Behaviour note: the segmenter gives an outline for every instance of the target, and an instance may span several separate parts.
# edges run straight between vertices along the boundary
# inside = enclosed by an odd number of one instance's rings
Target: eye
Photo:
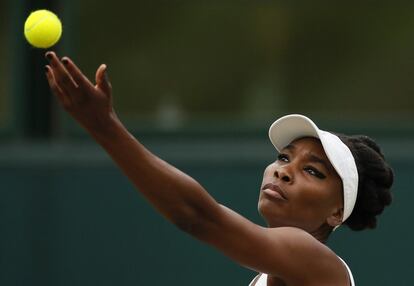
[[[277,160],[277,161],[288,162],[289,162],[289,158],[287,154],[284,154],[282,153],[278,155]]]
[[[311,175],[316,177],[320,179],[325,179],[326,177],[323,173],[319,171],[316,168],[308,166],[303,169]]]

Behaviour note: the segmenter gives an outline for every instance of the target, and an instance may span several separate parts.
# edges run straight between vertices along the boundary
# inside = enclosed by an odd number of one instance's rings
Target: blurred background
[[[237,265],[213,249],[198,242],[168,223],[152,210],[108,157],[63,111],[49,92],[44,74],[44,50],[33,49],[25,41],[23,34],[24,20],[32,10],[47,8],[57,13],[63,22],[63,38],[53,49],[60,55],[69,55],[91,79],[100,63],[107,63],[113,86],[115,106],[119,116],[138,139],[152,151],[200,181],[217,200],[257,223],[264,224],[257,213],[258,192],[265,166],[277,157],[267,138],[267,128],[277,117],[290,113],[302,113],[312,118],[324,129],[369,135],[379,142],[396,175],[393,203],[380,218],[377,229],[357,233],[341,227],[332,236],[328,244],[351,266],[357,285],[414,285],[414,279],[411,272],[414,232],[410,230],[413,176],[414,142],[414,4],[407,1],[387,5],[374,1],[355,4],[347,3],[287,1],[131,1],[124,2],[81,0],[40,1],[32,0],[2,0],[0,4],[0,170],[0,285],[247,285],[256,274]]]

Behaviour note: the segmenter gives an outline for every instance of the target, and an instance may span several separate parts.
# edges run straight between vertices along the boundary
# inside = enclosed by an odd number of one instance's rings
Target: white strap
[[[249,285],[250,286],[266,286],[267,282],[267,274],[259,274],[259,275],[255,277]]]
[[[338,258],[342,261],[346,268],[348,272],[348,274],[351,284],[351,286],[355,286],[354,278],[353,277],[352,273],[350,269],[343,259],[342,258],[338,256]]]

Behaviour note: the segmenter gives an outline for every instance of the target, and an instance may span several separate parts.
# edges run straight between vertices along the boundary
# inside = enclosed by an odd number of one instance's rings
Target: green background
[[[413,94],[414,4],[400,2],[393,5],[370,1],[358,4],[325,2],[227,1],[134,1],[119,5],[110,1],[8,1],[0,2],[0,88],[0,227],[0,285],[247,285],[256,274],[237,265],[213,249],[193,239],[168,223],[150,207],[111,161],[60,108],[48,90],[43,71],[45,51],[33,49],[25,43],[22,32],[25,17],[34,9],[49,8],[58,13],[64,24],[63,39],[53,50],[73,58],[90,78],[100,63],[107,62],[114,89],[115,108],[128,128],[153,152],[198,179],[217,200],[259,224],[264,224],[257,213],[257,198],[263,170],[277,156],[267,138],[267,127],[279,116],[292,112],[310,115],[322,128],[342,132],[368,134],[379,142],[395,171],[394,202],[381,216],[377,230],[354,232],[340,227],[332,236],[328,244],[350,265],[358,285],[414,285],[410,269],[414,232],[410,229],[414,158],[414,98]]]
[[[1,225],[3,230],[1,238],[1,285],[190,285],[247,285],[254,274],[231,261],[210,247],[195,240],[168,223],[149,206],[103,152],[93,144],[72,145],[26,146],[12,147],[7,153],[20,153],[12,156],[2,153],[0,178],[3,183],[1,205]],[[396,151],[395,158],[391,162],[397,172],[393,205],[385,211],[376,230],[359,232],[353,232],[344,227],[337,230],[330,238],[329,245],[345,260],[352,269],[357,285],[410,285],[414,282],[411,273],[412,241],[414,236],[410,226],[413,195],[409,187],[413,184],[413,157],[400,157]],[[260,139],[233,140],[201,142],[197,140],[190,145],[179,141],[161,144],[159,139],[147,140],[146,144],[158,154],[200,181],[218,201],[258,223],[263,224],[257,213],[257,198],[263,169],[275,153],[263,134]],[[381,141],[391,153],[395,143]],[[71,154],[71,159],[65,154]]]

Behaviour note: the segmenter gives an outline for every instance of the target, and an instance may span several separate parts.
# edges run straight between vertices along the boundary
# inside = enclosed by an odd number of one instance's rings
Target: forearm
[[[197,225],[209,220],[213,219],[214,214],[219,208],[218,203],[205,191],[201,185],[192,178],[154,155],[150,152],[129,133],[119,120],[114,119],[104,131],[89,131],[98,143],[103,147],[116,163],[129,178],[136,187],[153,206],[168,219],[182,229],[188,231]]]
[[[61,61],[54,52],[49,52],[45,55],[49,61],[50,65],[46,66],[46,76],[51,89],[67,112],[83,126],[108,153],[138,189],[163,215],[181,228],[187,229],[209,220],[214,220],[215,214],[220,213],[220,207],[214,200],[196,181],[152,154],[131,135],[117,118],[112,106],[112,87],[108,79],[106,71],[106,65],[101,65],[96,72],[96,84],[92,84],[79,69],[69,58],[65,57]]]

